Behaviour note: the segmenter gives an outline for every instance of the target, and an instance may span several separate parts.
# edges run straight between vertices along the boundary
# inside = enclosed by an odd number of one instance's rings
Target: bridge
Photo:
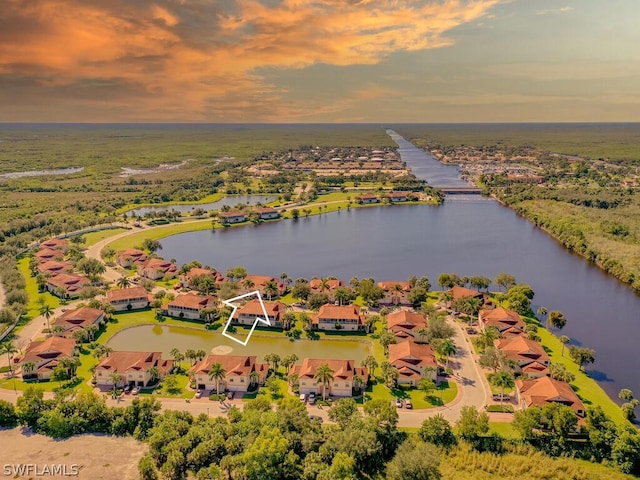
[[[472,186],[467,187],[461,186],[463,187],[434,187],[437,188],[447,195],[452,194],[481,194],[482,190],[478,187]]]

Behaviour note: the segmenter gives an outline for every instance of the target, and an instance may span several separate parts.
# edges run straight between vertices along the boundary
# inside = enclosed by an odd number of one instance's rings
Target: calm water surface
[[[598,361],[588,370],[614,399],[621,387],[640,392],[640,356],[635,354],[640,333],[640,299],[631,290],[583,259],[569,252],[549,236],[495,201],[477,196],[453,196],[441,206],[396,206],[355,209],[306,218],[234,228],[184,233],[163,239],[163,254],[166,258],[175,257],[180,264],[195,259],[221,270],[243,264],[250,272],[278,276],[285,270],[292,278],[334,275],[347,281],[353,276],[392,280],[427,275],[436,289],[438,275],[443,272],[493,277],[501,271],[512,273],[521,282],[529,283],[535,291],[534,310],[540,305],[565,312],[568,322],[563,332],[577,343],[596,349]],[[397,139],[404,159],[416,171],[415,164],[437,162],[407,142]],[[457,176],[457,168],[437,164],[441,177],[437,184],[442,187],[447,177],[439,167],[447,168],[451,177]]]

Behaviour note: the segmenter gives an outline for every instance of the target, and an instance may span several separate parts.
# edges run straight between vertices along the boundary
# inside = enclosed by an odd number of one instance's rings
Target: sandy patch
[[[91,480],[105,479],[134,480],[139,478],[137,466],[140,459],[147,450],[147,445],[137,441],[130,437],[119,437],[95,435],[82,435],[63,440],[55,440],[38,434],[24,433],[20,427],[12,430],[0,430],[1,457],[0,466],[0,476],[5,474],[6,464],[11,468],[19,464],[28,465],[36,465],[39,470],[60,464],[66,466],[67,475],[46,475],[49,479],[75,478]],[[36,478],[33,472],[23,476],[11,474],[6,478]],[[72,465],[77,465],[79,470],[78,476],[68,476],[73,470]]]
[[[212,348],[211,353],[215,355],[228,355],[232,353],[234,349],[233,348],[233,347],[221,345],[216,347]]]

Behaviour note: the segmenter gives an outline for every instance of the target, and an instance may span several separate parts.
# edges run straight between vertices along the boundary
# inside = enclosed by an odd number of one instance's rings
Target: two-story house
[[[438,372],[438,365],[433,348],[429,345],[418,345],[411,341],[408,341],[389,345],[389,361],[398,371],[398,383],[411,385],[417,387],[419,381],[426,376],[436,381]]]
[[[339,330],[354,331],[363,330],[365,317],[361,314],[359,306],[351,305],[338,306],[331,304],[326,304],[321,306],[318,313],[312,316],[312,328],[319,330]]]
[[[328,384],[327,395],[347,397],[351,397],[354,387],[354,377],[357,375],[360,379],[362,387],[368,383],[368,369],[365,367],[357,367],[354,360],[322,359],[305,358],[301,365],[293,365],[287,374],[289,378],[296,374],[299,384],[299,391],[303,394],[315,393],[322,396],[325,386],[322,381],[316,377],[319,368],[323,365],[328,365],[332,372],[331,375],[333,378]]]
[[[147,386],[161,380],[172,371],[174,362],[170,359],[162,359],[161,352],[114,351],[113,351],[99,362],[95,370],[95,378],[98,386],[106,387],[113,386],[113,373],[118,374],[119,380],[115,386],[133,385],[141,387]]]
[[[108,290],[106,294],[106,301],[113,307],[115,311],[123,311],[147,308],[150,302],[149,293],[142,287],[135,287]]]
[[[388,313],[387,319],[387,323],[389,331],[394,334],[397,342],[412,340],[418,343],[425,343],[427,340],[426,329],[427,331],[427,320],[425,316],[419,313],[403,310]]]
[[[203,310],[214,307],[219,303],[217,297],[209,295],[200,295],[196,293],[179,294],[171,301],[167,305],[167,314],[172,317],[178,318],[195,319],[201,319]]]
[[[256,299],[247,302],[236,310],[233,317],[233,323],[251,326],[255,323],[256,317],[264,318],[264,314],[260,301]],[[279,328],[283,328],[282,316],[285,314],[286,305],[277,301],[272,302],[264,301],[264,305],[271,327]]]
[[[515,373],[523,375],[526,378],[536,378],[548,375],[550,360],[548,355],[539,343],[529,339],[523,335],[513,336],[513,337],[497,339],[494,342],[496,349],[504,353],[507,360],[511,360],[517,367]]]
[[[250,385],[260,385],[264,384],[269,368],[268,363],[256,363],[256,356],[224,355],[210,355],[205,358],[194,365],[188,372],[194,377],[198,389],[203,390],[209,390],[214,392],[218,389],[221,392],[225,391],[242,392],[248,391]],[[215,379],[211,376],[212,368],[218,364],[223,371],[224,369],[224,378]]]
[[[51,379],[53,372],[62,358],[69,358],[76,355],[76,343],[74,339],[53,336],[41,341],[35,341],[30,343],[26,350],[24,355],[20,361],[23,380],[36,377],[40,380],[47,380]]]

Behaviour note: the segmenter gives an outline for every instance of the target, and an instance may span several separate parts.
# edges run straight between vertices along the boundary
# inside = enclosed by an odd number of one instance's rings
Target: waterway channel
[[[540,305],[565,312],[568,322],[562,333],[572,338],[572,343],[595,348],[598,360],[587,370],[614,399],[621,387],[640,392],[640,356],[635,355],[640,334],[640,298],[630,289],[585,260],[569,252],[551,237],[494,200],[475,195],[453,195],[442,206],[420,205],[359,208],[299,219],[234,228],[184,233],[163,239],[163,257],[175,257],[180,264],[194,259],[222,270],[242,264],[252,273],[279,276],[284,270],[291,278],[334,275],[347,281],[353,276],[375,278],[379,280],[401,280],[413,275],[427,275],[436,289],[438,275],[443,272],[493,277],[503,271],[515,275],[518,281],[528,283],[535,290],[534,311]],[[402,157],[417,175],[435,186],[468,186],[459,176],[457,168],[445,166],[395,133],[389,132],[399,145]]]

